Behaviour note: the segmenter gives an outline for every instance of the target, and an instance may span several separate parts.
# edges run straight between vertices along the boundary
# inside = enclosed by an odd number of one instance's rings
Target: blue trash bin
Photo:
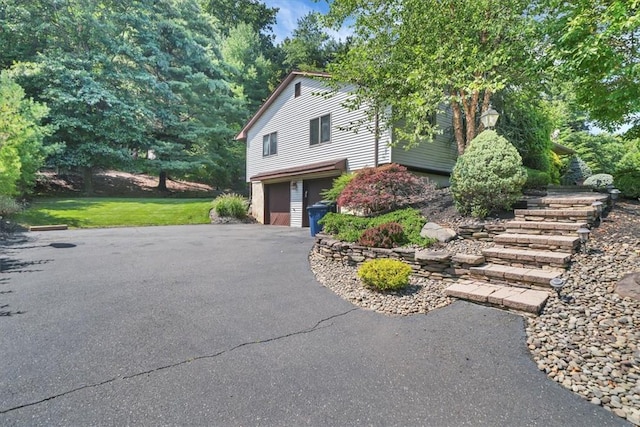
[[[322,231],[323,227],[319,222],[330,210],[331,206],[326,204],[322,202],[318,202],[311,206],[308,206],[307,209],[309,217],[310,232],[312,237],[313,237],[318,233]]]

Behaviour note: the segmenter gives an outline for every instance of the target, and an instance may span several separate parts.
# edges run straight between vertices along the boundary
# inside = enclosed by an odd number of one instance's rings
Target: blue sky
[[[329,4],[327,0],[263,0],[266,5],[270,7],[278,7],[279,11],[276,18],[277,22],[274,31],[277,43],[282,42],[286,36],[290,36],[293,31],[297,26],[297,20],[312,11],[318,11],[323,14],[327,12],[329,8]],[[331,35],[339,39],[343,39],[350,31],[346,28],[336,32],[330,32]]]

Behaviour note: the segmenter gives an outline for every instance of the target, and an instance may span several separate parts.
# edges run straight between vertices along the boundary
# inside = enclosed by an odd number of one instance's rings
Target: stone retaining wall
[[[368,260],[380,258],[388,258],[401,260],[411,266],[415,275],[434,279],[455,278],[465,278],[470,276],[470,267],[482,265],[485,261],[484,256],[479,255],[457,254],[441,251],[433,251],[421,249],[403,248],[386,249],[380,248],[370,248],[334,239],[330,236],[321,233],[316,235],[314,251],[320,255],[350,265],[358,265]]]

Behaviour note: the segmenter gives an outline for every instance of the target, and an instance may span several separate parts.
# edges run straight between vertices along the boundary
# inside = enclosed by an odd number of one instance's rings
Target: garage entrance
[[[306,207],[318,202],[323,199],[320,193],[324,190],[331,188],[333,181],[333,176],[328,178],[324,178],[307,180],[303,180],[303,210],[302,223],[303,227],[309,227],[309,219],[306,211]]]
[[[290,182],[284,182],[282,183],[272,184],[266,185],[266,191],[265,193],[267,209],[265,213],[265,224],[290,226]]]

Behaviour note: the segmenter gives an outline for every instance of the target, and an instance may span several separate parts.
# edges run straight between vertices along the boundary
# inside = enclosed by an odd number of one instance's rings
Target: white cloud
[[[353,30],[350,26],[343,25],[338,31],[332,30],[327,30],[327,33],[331,36],[337,40],[344,41],[347,37],[352,35],[353,34]]]
[[[290,37],[293,32],[297,27],[298,20],[312,11],[318,11],[322,13],[326,13],[328,9],[327,3],[321,1],[307,0],[263,0],[268,7],[279,8],[276,18],[276,24],[274,27],[274,33],[276,37],[276,43],[282,42],[286,37]],[[354,32],[349,27],[345,26],[338,31],[332,30],[327,30],[328,34],[339,40],[343,40]]]
[[[295,0],[265,0],[266,6],[274,8],[279,8],[276,18],[276,24],[274,27],[274,33],[276,36],[276,42],[279,43],[283,41],[286,37],[290,36],[297,27],[297,21],[304,16],[313,10],[305,1]]]

